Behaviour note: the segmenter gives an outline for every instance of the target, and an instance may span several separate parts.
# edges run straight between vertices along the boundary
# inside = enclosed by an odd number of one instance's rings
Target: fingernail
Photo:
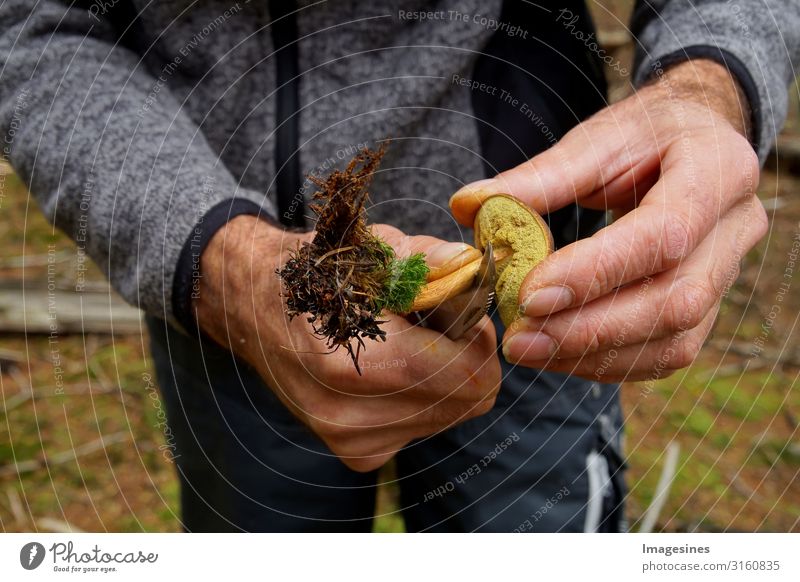
[[[522,309],[526,315],[534,317],[547,315],[566,308],[570,306],[574,301],[574,293],[570,288],[562,286],[550,286],[538,289],[529,294],[522,304]]]
[[[426,253],[426,261],[429,267],[434,268],[442,266],[460,255],[470,248],[466,243],[445,242],[434,247],[430,252]]]
[[[471,195],[479,191],[493,191],[497,189],[497,180],[493,178],[489,178],[473,182],[462,187],[451,196],[450,203],[457,198],[467,195]]]
[[[548,359],[556,353],[557,346],[554,340],[549,336],[541,332],[521,332],[511,336],[503,344],[503,354],[506,360],[510,362],[518,362],[522,360],[535,361]]]

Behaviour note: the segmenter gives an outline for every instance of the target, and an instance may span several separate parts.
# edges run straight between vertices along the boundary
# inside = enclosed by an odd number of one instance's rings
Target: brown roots
[[[378,319],[384,308],[400,312],[409,305],[424,283],[427,268],[420,254],[397,262],[392,248],[372,233],[367,224],[365,206],[369,198],[367,189],[385,151],[383,147],[376,151],[365,149],[358,153],[344,171],[335,170],[326,179],[310,178],[319,189],[314,195],[311,207],[317,218],[315,239],[301,245],[278,272],[283,282],[283,295],[290,319],[305,313],[316,335],[325,340],[330,352],[345,347],[360,374],[358,360],[365,338],[385,341],[386,334],[379,325],[386,322]],[[413,266],[415,280],[409,282],[404,272]]]

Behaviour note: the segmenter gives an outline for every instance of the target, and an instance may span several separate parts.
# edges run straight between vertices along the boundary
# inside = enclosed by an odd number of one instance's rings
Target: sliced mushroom
[[[514,197],[504,194],[498,194],[485,199],[477,213],[474,222],[475,246],[482,251],[490,241],[495,250],[496,268],[498,276],[495,288],[499,313],[504,324],[508,326],[520,316],[519,303],[519,295],[521,286],[528,273],[553,251],[553,239],[549,229],[541,216]],[[508,255],[503,260],[497,259],[500,252]]]
[[[431,309],[458,295],[470,287],[481,263],[482,253],[488,242],[492,243],[496,270],[498,275],[495,287],[497,303],[501,318],[506,326],[519,317],[519,294],[522,283],[530,270],[554,250],[552,236],[543,218],[516,199],[506,194],[498,194],[485,199],[476,215],[474,224],[476,248],[470,247],[452,261],[441,267],[432,270],[428,277],[428,282],[414,301],[411,311],[422,311]]]

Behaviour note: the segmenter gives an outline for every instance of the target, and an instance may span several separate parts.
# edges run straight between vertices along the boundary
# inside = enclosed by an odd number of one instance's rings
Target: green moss
[[[699,405],[697,405],[686,418],[684,426],[691,433],[700,437],[706,437],[712,433],[716,420],[715,416],[710,413]]]
[[[422,253],[417,253],[406,258],[392,260],[388,266],[388,274],[381,294],[376,304],[380,310],[386,309],[395,313],[408,313],[415,299],[425,284],[429,269]]]

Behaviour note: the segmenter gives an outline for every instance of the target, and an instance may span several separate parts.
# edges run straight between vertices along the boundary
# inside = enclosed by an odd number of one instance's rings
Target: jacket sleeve
[[[692,58],[709,58],[726,65],[742,86],[751,107],[753,127],[753,144],[763,163],[785,120],[788,107],[788,86],[796,76],[796,68],[800,63],[800,0],[639,0],[633,15],[631,28],[637,42],[635,65],[635,83],[642,84],[669,65]]]
[[[0,4],[0,132],[3,136],[2,154],[24,181],[50,221],[68,234],[106,273],[113,287],[127,300],[150,314],[187,326],[194,321],[189,312],[191,287],[198,281],[199,256],[214,231],[236,214],[274,213],[262,194],[237,188],[237,182],[208,145],[197,125],[182,111],[181,105],[158,79],[146,71],[139,55],[119,45],[112,25],[87,8],[75,8],[72,2],[7,0]]]

